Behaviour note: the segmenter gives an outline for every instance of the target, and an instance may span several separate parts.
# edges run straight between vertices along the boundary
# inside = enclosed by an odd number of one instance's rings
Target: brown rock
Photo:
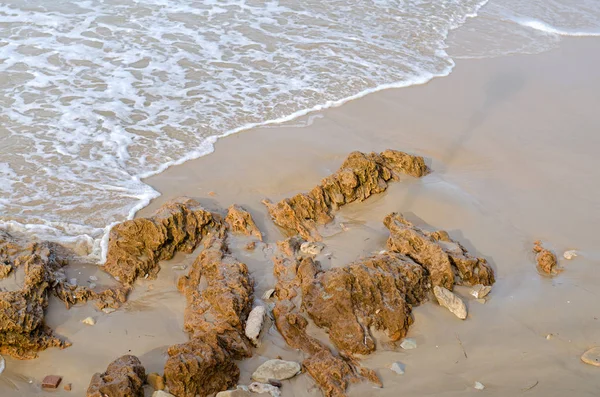
[[[239,370],[234,361],[251,356],[251,345],[244,335],[244,323],[251,309],[253,286],[246,265],[236,260],[228,251],[226,241],[226,230],[223,228],[214,232],[205,244],[205,248],[194,263],[188,275],[179,280],[178,287],[186,296],[188,304],[184,314],[184,328],[190,335],[190,341],[184,344],[172,346],[168,351],[169,357],[165,366],[165,379],[170,392],[180,397],[206,396],[233,387],[239,378]],[[199,292],[200,278],[206,283],[206,287]]]
[[[164,390],[165,388],[165,384],[164,379],[160,374],[156,373],[151,373],[147,375],[147,377],[146,382],[155,390]]]
[[[144,397],[143,386],[145,379],[145,370],[140,361],[137,357],[130,355],[125,355],[112,362],[104,373],[97,373],[93,376],[87,391],[86,397]]]
[[[256,225],[251,215],[245,210],[241,207],[234,204],[228,210],[225,220],[229,227],[232,233],[237,233],[242,234],[248,236],[253,236],[262,241],[262,234]]]
[[[65,385],[64,386],[64,390],[67,391],[71,391],[72,389],[72,385],[73,384],[69,383]]]
[[[359,152],[351,153],[337,172],[323,179],[320,184],[307,193],[302,193],[273,205],[269,200],[263,201],[275,223],[292,234],[298,234],[308,241],[320,240],[321,236],[317,230],[318,226],[326,224],[333,220],[333,211],[346,204],[356,201],[362,201],[374,194],[380,193],[386,190],[390,180],[398,180],[400,174],[405,174],[420,178],[429,172],[422,157],[414,156],[399,151],[387,150],[379,154],[375,153],[366,154]]]
[[[125,284],[132,284],[136,279],[147,275],[154,279],[159,271],[158,261],[172,258],[176,252],[180,251],[190,253],[195,249],[208,230],[212,229],[220,221],[213,218],[213,214],[203,209],[194,199],[180,198],[164,205],[151,218],[142,218],[126,221],[113,227],[109,236],[107,259],[104,267],[107,272]]]
[[[454,284],[465,285],[473,285],[477,284],[490,285],[494,283],[493,271],[484,258],[472,257],[460,243],[453,241],[445,231],[427,232],[415,226],[397,213],[392,213],[384,218],[384,224],[391,231],[387,244],[389,250],[403,254],[409,257],[426,269],[434,286],[440,286],[452,291]]]
[[[247,243],[245,247],[246,250],[251,251],[255,249],[256,247],[256,242],[252,241],[252,242]]]
[[[55,375],[48,375],[43,379],[42,384],[42,388],[49,389],[57,389],[62,380],[62,377]]]
[[[555,275],[559,273],[557,259],[555,254],[549,250],[543,247],[541,241],[535,241],[534,244],[533,250],[536,254],[536,258],[537,266],[538,270],[548,275]]]

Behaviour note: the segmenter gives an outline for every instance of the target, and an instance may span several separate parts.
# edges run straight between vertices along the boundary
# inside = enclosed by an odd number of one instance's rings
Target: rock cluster
[[[140,361],[137,357],[130,355],[125,355],[112,362],[104,373],[96,373],[93,377],[87,391],[86,397],[103,397],[107,396],[114,397],[144,397],[143,386],[146,379],[145,370]]]
[[[393,180],[398,180],[401,174],[419,177],[426,175],[429,171],[422,157],[416,156],[393,150],[387,150],[379,154],[355,152],[350,154],[337,172],[323,179],[320,184],[307,193],[302,193],[274,204],[267,200],[264,202],[274,223],[292,234],[298,234],[306,240],[312,241],[321,240],[321,236],[317,230],[317,226],[327,224],[333,220],[333,212],[343,205],[356,201],[363,201],[372,195],[386,190],[389,182]]]

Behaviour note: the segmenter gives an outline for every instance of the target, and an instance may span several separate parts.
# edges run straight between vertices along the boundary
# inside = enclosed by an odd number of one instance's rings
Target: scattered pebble
[[[411,338],[405,338],[400,345],[403,349],[408,350],[417,348],[417,344],[415,339]]]
[[[473,286],[470,293],[473,296],[477,299],[479,299],[483,298],[489,294],[491,290],[491,286],[485,286],[481,284],[478,284]]]
[[[263,294],[262,298],[263,300],[267,300],[271,298],[275,291],[275,289],[269,289]]]
[[[95,321],[92,317],[88,317],[81,321],[84,323],[84,324],[92,326],[95,325]]]
[[[90,289],[94,289],[96,286],[96,284],[94,283],[90,283],[89,286]]]
[[[405,373],[404,369],[404,365],[399,362],[396,362],[391,365],[390,369],[394,372],[399,375],[403,375]]]
[[[174,270],[185,270],[187,267],[187,265],[176,265],[171,268]]]
[[[258,367],[252,375],[252,379],[258,382],[266,383],[270,379],[279,380],[283,380],[291,378],[298,374],[301,370],[301,366],[297,362],[280,360],[279,358],[267,361]]]
[[[72,384],[70,383],[64,385],[64,390],[67,391],[71,391],[72,389]]]
[[[324,244],[316,242],[305,242],[301,244],[300,251],[305,254],[309,255],[313,255],[315,256],[319,254],[324,248]]]
[[[98,277],[94,276],[90,276],[89,279],[92,281],[98,281]]]
[[[245,247],[246,250],[251,251],[255,249],[256,247],[256,242],[254,241],[247,243]]]
[[[246,336],[250,339],[252,343],[256,346],[258,345],[258,339],[261,331],[265,316],[266,312],[266,308],[263,306],[258,306],[253,308],[248,317],[245,328],[245,332]]]
[[[215,196],[217,194],[213,191],[211,191],[207,193],[209,194],[207,195],[211,196]]]
[[[48,375],[43,379],[42,384],[42,388],[52,389],[56,389],[62,381],[62,377],[55,375]]]
[[[584,363],[599,367],[600,367],[600,347],[595,347],[591,349],[590,349],[584,353],[581,357],[581,359]]]
[[[1,375],[4,371],[6,366],[5,360],[0,354],[0,373]]]
[[[563,257],[568,260],[570,260],[578,256],[577,251],[573,250],[569,250],[564,252]]]
[[[75,286],[77,286],[77,278],[72,278],[69,280],[69,284]]]
[[[435,286],[434,289],[434,293],[440,305],[445,307],[459,318],[463,320],[467,318],[467,311],[466,307],[464,303],[460,298],[450,291],[443,287]]]
[[[116,309],[108,307],[107,308],[103,308],[102,311],[103,312],[106,314],[108,314],[112,313],[116,311]]]
[[[474,384],[474,388],[478,390],[484,390],[485,388],[485,387],[482,383],[478,382],[475,382]]]
[[[254,393],[268,393],[273,397],[280,397],[281,395],[279,388],[276,387],[269,384],[254,382],[249,385],[249,390]]]
[[[552,334],[548,334],[547,336],[546,334],[546,339],[549,340],[554,336]]]

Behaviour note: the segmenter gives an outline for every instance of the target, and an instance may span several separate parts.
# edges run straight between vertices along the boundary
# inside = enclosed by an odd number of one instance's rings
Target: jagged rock
[[[317,255],[324,249],[324,244],[315,242],[305,242],[301,244],[300,251],[305,254],[310,255],[316,256]]]
[[[600,347],[594,347],[594,348],[587,350],[581,357],[581,359],[584,363],[600,367]]]
[[[262,394],[267,393],[271,395],[273,397],[280,397],[281,395],[279,388],[269,384],[262,383],[256,382],[254,382],[249,385],[249,390],[254,393],[257,393]]]
[[[81,323],[92,326],[95,325],[96,322],[95,321],[92,317],[88,317],[81,321],[83,322]]]
[[[57,389],[60,384],[62,380],[62,376],[52,375],[48,375],[46,376],[45,376],[41,383],[42,389]]]
[[[97,373],[93,376],[87,391],[86,397],[144,397],[143,386],[145,379],[145,370],[140,361],[137,357],[130,355],[125,355],[114,361],[108,366],[106,372],[101,374]]]
[[[387,150],[379,154],[375,153],[366,154],[359,152],[354,152],[349,155],[337,172],[323,179],[320,184],[307,193],[302,193],[273,205],[269,200],[262,201],[266,206],[274,223],[293,234],[298,234],[308,241],[320,240],[321,236],[317,230],[317,226],[327,224],[333,220],[333,211],[346,204],[356,201],[362,201],[374,194],[380,193],[386,190],[389,181],[399,179],[399,174],[406,174],[416,177],[420,177],[428,173],[428,169],[422,157],[414,156],[399,151]]]
[[[181,198],[163,205],[151,218],[140,218],[126,221],[113,227],[109,235],[107,258],[104,269],[115,278],[126,284],[132,284],[137,278],[147,276],[154,279],[159,271],[158,261],[171,259],[177,251],[192,253],[203,237],[220,221],[214,218],[212,214],[201,207],[199,203],[191,199]]]
[[[533,250],[536,254],[536,258],[537,266],[538,270],[549,275],[554,275],[559,273],[557,268],[558,264],[556,255],[549,250],[543,247],[540,241],[535,241]]]
[[[234,361],[251,356],[251,347],[244,335],[244,321],[251,310],[253,287],[246,265],[238,261],[229,254],[226,243],[226,230],[222,228],[213,231],[203,250],[192,266],[188,275],[179,279],[178,287],[186,296],[188,304],[184,314],[184,329],[190,334],[190,342],[173,346],[168,349],[168,358],[164,371],[166,383],[170,391],[179,397],[206,396],[233,387],[239,378],[239,370]],[[200,292],[199,287],[201,278],[205,281],[206,287]]]
[[[258,338],[260,334],[266,312],[266,308],[263,306],[256,306],[250,313],[246,322],[245,330],[245,334],[252,342],[255,346],[258,345]]]
[[[445,231],[427,232],[415,226],[397,213],[392,213],[384,218],[384,224],[390,231],[390,236],[387,243],[388,250],[406,255],[424,267],[427,271],[433,285],[443,287],[451,291],[455,283],[462,285],[473,285],[477,284],[490,285],[494,283],[493,271],[484,258],[472,257],[459,243],[452,240]]]
[[[298,270],[302,277],[303,306],[317,326],[327,329],[331,340],[340,350],[351,353],[368,354],[375,350],[376,344],[369,331],[372,328],[384,331],[393,342],[403,338],[413,321],[411,315],[411,304],[417,305],[425,299],[427,278],[424,269],[409,258],[396,253],[385,253],[360,260],[342,268],[335,268],[322,272],[313,263],[303,262]]]
[[[477,390],[484,390],[485,388],[485,386],[481,383],[476,381],[474,384],[474,388]]]
[[[227,215],[225,219],[226,222],[229,226],[230,230],[234,233],[238,233],[249,236],[254,236],[262,242],[262,234],[255,223],[251,215],[245,210],[241,207],[235,204],[229,207]]]
[[[446,307],[450,312],[454,314],[459,318],[463,320],[467,318],[467,310],[465,305],[463,301],[452,292],[442,287],[434,286],[434,294],[438,301],[440,305]]]
[[[485,286],[481,284],[478,284],[473,286],[470,292],[472,296],[473,296],[477,299],[481,299],[487,296],[491,291],[491,286]]]
[[[281,380],[285,380],[293,377],[300,372],[301,368],[300,364],[291,361],[287,361],[276,359],[269,360],[259,366],[252,375],[252,379],[258,382],[264,383],[268,383],[270,379]]]

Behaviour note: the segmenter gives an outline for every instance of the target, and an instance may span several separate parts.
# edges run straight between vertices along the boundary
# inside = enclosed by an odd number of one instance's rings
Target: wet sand
[[[466,288],[457,290],[468,304],[469,318],[463,322],[433,302],[414,309],[415,322],[408,334],[418,342],[417,350],[387,349],[382,343],[378,352],[363,359],[365,365],[376,370],[385,387],[379,390],[366,383],[350,387],[349,396],[457,396],[472,392],[493,395],[596,396],[600,388],[600,369],[582,363],[579,356],[589,348],[600,344],[600,251],[597,230],[600,220],[600,143],[598,110],[600,106],[600,39],[566,39],[558,49],[546,53],[479,60],[459,60],[453,74],[424,85],[380,92],[335,108],[306,116],[288,123],[244,132],[219,140],[213,154],[170,169],[146,181],[164,194],[137,215],[146,217],[166,201],[183,194],[195,198],[212,210],[223,210],[235,202],[249,210],[266,237],[253,253],[243,250],[246,238],[233,238],[233,252],[248,265],[256,282],[256,298],[273,285],[271,245],[281,238],[281,232],[268,220],[261,199],[277,200],[314,187],[321,178],[335,171],[349,152],[397,149],[425,156],[433,172],[421,180],[407,178],[390,186],[386,193],[343,208],[325,232],[326,248],[320,257],[323,267],[342,266],[364,255],[384,249],[387,233],[381,221],[388,212],[399,211],[419,225],[446,230],[475,254],[483,256],[493,265],[497,281],[485,305],[470,299]],[[158,280],[141,280],[125,309],[106,315],[87,305],[66,310],[55,300],[49,309],[48,324],[74,344],[64,351],[52,349],[41,353],[39,360],[19,362],[7,358],[7,370],[0,380],[0,396],[44,396],[38,385],[45,374],[61,374],[74,390],[54,392],[56,396],[83,395],[93,372],[104,371],[110,361],[127,352],[139,356],[149,372],[162,370],[167,346],[188,340],[181,327],[185,302],[175,289],[175,277],[183,272],[171,266],[191,263],[196,255],[180,256],[164,264]],[[241,384],[248,384],[252,370],[268,358],[302,359],[300,354],[288,348],[272,327],[252,358],[241,363]],[[537,274],[531,246],[539,238],[558,254],[565,271],[552,279]],[[306,374],[284,382],[283,396],[317,396],[321,394]],[[98,269],[86,264],[72,266],[69,273],[85,281],[90,275],[104,276]],[[406,373],[400,377],[387,368],[396,360],[406,365]],[[563,251],[576,248],[580,256],[570,261],[562,259]],[[90,314],[98,322],[93,328],[79,322]],[[472,388],[476,380],[487,386],[483,393]],[[314,331],[326,341],[324,331]],[[34,380],[29,385],[21,376]]]

